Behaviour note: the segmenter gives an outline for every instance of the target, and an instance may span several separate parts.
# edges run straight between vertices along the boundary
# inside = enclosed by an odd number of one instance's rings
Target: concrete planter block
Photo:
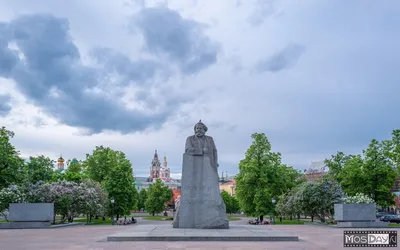
[[[335,204],[334,207],[334,217],[336,221],[341,222],[362,222],[375,221],[376,219],[376,204]]]
[[[8,220],[14,222],[49,222],[53,220],[54,212],[54,203],[11,203],[9,209],[9,215]]]

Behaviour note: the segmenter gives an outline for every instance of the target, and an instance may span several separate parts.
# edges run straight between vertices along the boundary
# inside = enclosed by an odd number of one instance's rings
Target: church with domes
[[[157,151],[156,149],[151,163],[151,165],[149,171],[149,177],[135,177],[135,182],[136,186],[139,191],[142,189],[147,189],[149,185],[156,181],[158,179],[159,179],[166,185],[170,188],[174,190],[176,189],[180,189],[181,183],[180,185],[180,180],[171,178],[171,172],[169,166],[168,168],[168,164],[166,156],[163,157],[163,160],[162,165]]]

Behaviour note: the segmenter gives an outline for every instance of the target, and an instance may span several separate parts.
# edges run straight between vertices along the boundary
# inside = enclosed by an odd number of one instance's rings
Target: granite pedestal
[[[177,228],[173,228],[169,225],[138,225],[109,236],[107,237],[107,241],[299,241],[298,237],[294,235],[269,228],[265,226],[243,225],[231,225],[229,230],[223,229],[211,229]]]
[[[51,221],[53,220],[54,212],[54,203],[11,203],[9,207],[9,214],[8,219],[10,223],[0,223],[0,229],[26,229],[49,228],[51,225]]]
[[[388,222],[376,222],[376,204],[334,204],[334,217],[337,222],[337,227],[342,228],[381,228],[388,227]]]

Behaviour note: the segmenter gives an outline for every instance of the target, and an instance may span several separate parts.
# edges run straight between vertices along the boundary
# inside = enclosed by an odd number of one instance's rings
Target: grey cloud
[[[151,114],[135,110],[128,109],[116,99],[107,98],[103,95],[90,91],[100,85],[103,81],[101,72],[97,69],[82,64],[79,51],[69,35],[69,25],[66,19],[57,18],[49,14],[24,15],[7,23],[0,23],[1,31],[0,35],[1,39],[0,50],[7,55],[14,53],[7,47],[9,42],[13,41],[24,55],[24,59],[2,61],[0,69],[0,76],[14,79],[18,88],[26,97],[30,99],[47,114],[56,118],[64,124],[88,129],[92,133],[98,133],[106,129],[119,131],[123,133],[138,131],[164,123],[173,110],[166,107],[164,110]],[[135,69],[130,69],[122,65],[125,59],[117,54],[110,59],[116,62],[120,59],[120,64],[116,63],[118,71],[126,74],[135,81],[141,81],[147,77],[151,77],[154,73],[154,65],[145,61],[142,65],[140,61],[128,65],[141,65]],[[50,89],[55,89],[58,95],[53,97],[50,93]],[[109,62],[105,62],[107,67]]]
[[[178,64],[181,72],[185,74],[191,74],[196,73],[216,63],[218,54],[220,50],[220,46],[214,41],[213,41],[203,33],[204,26],[197,22],[192,20],[182,18],[178,12],[164,7],[146,8],[141,10],[132,20],[131,30],[141,32],[144,38],[146,51],[156,56],[164,56],[167,61],[171,61]]]
[[[1,95],[0,93],[0,116],[6,116],[8,115],[12,108],[10,103],[11,97],[8,95]]]
[[[156,75],[158,71],[164,71],[165,67],[159,63],[155,62],[155,61],[143,59],[138,61],[133,61],[125,55],[112,49],[108,48],[96,48],[91,51],[91,56],[96,60],[98,64],[102,65],[106,69],[103,73],[110,74],[115,73],[123,77],[122,84],[127,85],[132,82],[139,84],[144,84],[151,80]],[[165,74],[169,74],[167,71]]]
[[[280,51],[273,55],[269,58],[265,60],[260,61],[256,64],[255,69],[258,72],[270,71],[271,72],[276,72],[293,67],[296,64],[300,57],[305,51],[305,46],[297,44],[289,44],[284,48]]]
[[[249,23],[254,26],[258,26],[264,23],[265,19],[274,14],[276,11],[275,4],[276,6],[276,0],[255,0],[254,6],[254,10],[253,10],[248,18]],[[242,4],[238,2],[236,3],[238,7]]]

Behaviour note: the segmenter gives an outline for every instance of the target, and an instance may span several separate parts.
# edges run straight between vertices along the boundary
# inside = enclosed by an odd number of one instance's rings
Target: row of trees
[[[394,181],[398,178],[400,171],[400,130],[393,130],[391,140],[384,140],[380,142],[374,139],[372,140],[367,149],[363,150],[361,154],[353,155],[347,155],[342,152],[340,152],[325,161],[326,164],[329,168],[329,177],[340,184],[346,194],[350,195],[354,195],[358,193],[363,193],[375,200],[376,204],[382,207],[388,207],[395,204],[394,200],[394,196],[391,191],[394,186]]]
[[[0,189],[0,212],[7,220],[7,208],[10,203],[54,203],[55,214],[61,215],[61,221],[63,222],[67,220],[72,222],[74,217],[83,214],[87,215],[89,222],[93,216],[105,217],[109,215],[109,202],[107,194],[98,183],[91,180],[86,180],[81,183],[69,182],[64,180],[51,183],[45,183],[42,181],[26,186],[22,186],[12,185],[7,188]],[[55,223],[55,216],[52,222]]]
[[[315,217],[324,222],[327,217],[332,219],[333,211],[333,204],[353,200],[365,202],[373,202],[382,207],[387,207],[394,204],[394,196],[391,191],[400,172],[400,130],[394,130],[391,139],[380,142],[372,140],[368,148],[358,155],[346,155],[341,151],[324,162],[329,168],[329,173],[317,182],[308,182],[300,172],[282,163],[280,153],[271,152],[271,145],[264,133],[256,133],[252,135],[253,142],[247,151],[245,157],[239,164],[239,173],[236,177],[236,196],[241,210],[246,214],[262,218],[266,214],[276,214],[290,217],[304,215]]]
[[[67,160],[67,168],[65,172],[54,169],[54,161],[45,156],[31,157],[26,161],[22,158],[10,141],[14,137],[14,133],[3,126],[0,130],[0,213],[8,208],[10,202],[32,202],[37,201],[54,202],[56,213],[66,218],[70,218],[77,214],[84,214],[90,216],[110,216],[110,198],[114,198],[114,212],[117,217],[128,215],[138,207],[138,193],[134,183],[132,165],[123,152],[117,151],[101,146],[96,147],[91,154],[86,154],[86,159],[82,161],[72,160]]]

